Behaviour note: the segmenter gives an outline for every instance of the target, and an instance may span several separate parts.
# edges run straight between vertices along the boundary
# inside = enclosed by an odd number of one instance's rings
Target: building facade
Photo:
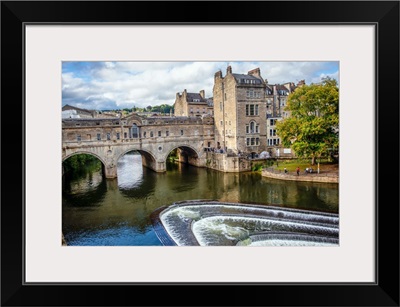
[[[266,84],[260,74],[259,68],[250,71],[246,74],[237,74],[232,72],[232,68],[229,65],[224,78],[221,71],[215,72],[213,92],[215,128],[215,141],[217,148],[232,154],[236,154],[249,153],[258,154],[266,149],[266,105],[265,94]]]
[[[193,116],[212,115],[212,98],[206,98],[204,89],[197,93],[189,93],[186,89],[181,93],[177,93],[175,102],[174,107],[174,116],[187,116],[191,117]]]

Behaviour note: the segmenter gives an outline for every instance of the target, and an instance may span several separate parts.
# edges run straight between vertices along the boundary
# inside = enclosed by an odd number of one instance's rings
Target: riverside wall
[[[330,183],[339,183],[339,178],[338,174],[334,173],[321,173],[301,174],[301,173],[298,175],[294,173],[285,173],[283,172],[270,169],[263,169],[262,172],[262,176],[275,179],[295,181],[317,182]]]

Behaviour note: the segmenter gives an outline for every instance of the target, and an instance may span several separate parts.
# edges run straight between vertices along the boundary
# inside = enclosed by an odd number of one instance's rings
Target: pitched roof
[[[254,80],[255,84],[262,84],[262,80],[261,79],[257,77],[252,75],[242,74],[233,73],[232,75],[235,77],[237,83],[246,83],[246,80]]]
[[[66,104],[62,108],[62,110],[76,110],[78,111],[87,113],[91,114],[95,111],[93,110],[89,110],[80,108]]]
[[[186,96],[187,102],[197,103],[201,103],[205,104],[207,103],[206,99],[205,99],[198,93],[187,93]],[[198,101],[195,101],[196,100]]]

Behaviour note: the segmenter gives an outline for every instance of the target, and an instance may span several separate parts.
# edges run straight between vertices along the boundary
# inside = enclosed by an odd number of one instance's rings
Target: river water
[[[77,174],[67,174],[63,176],[62,205],[62,229],[68,245],[91,246],[159,246],[163,245],[157,236],[153,228],[150,216],[153,211],[163,206],[168,206],[178,201],[202,199],[216,200],[226,202],[256,204],[332,213],[338,213],[339,194],[337,184],[294,182],[270,179],[263,177],[258,173],[242,173],[238,174],[224,173],[208,169],[195,167],[184,164],[174,163],[167,164],[167,173],[157,173],[142,166],[140,154],[130,153],[122,157],[118,163],[118,178],[112,180],[104,178],[101,170],[94,170],[89,166]]]

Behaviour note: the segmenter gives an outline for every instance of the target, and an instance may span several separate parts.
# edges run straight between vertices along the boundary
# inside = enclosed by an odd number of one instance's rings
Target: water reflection
[[[338,184],[328,184],[289,182],[269,179],[263,177],[259,174],[249,173],[235,174],[218,172],[208,169],[197,168],[183,164],[167,164],[167,172],[162,174],[154,172],[141,166],[141,155],[130,153],[121,158],[118,162],[118,179],[112,180],[106,180],[102,175],[102,171],[87,171],[84,175],[76,176],[63,176],[63,201],[62,222],[64,235],[69,245],[162,245],[153,231],[150,216],[153,211],[163,206],[168,206],[175,202],[196,199],[211,199],[228,202],[256,203],[276,206],[338,213]]]

